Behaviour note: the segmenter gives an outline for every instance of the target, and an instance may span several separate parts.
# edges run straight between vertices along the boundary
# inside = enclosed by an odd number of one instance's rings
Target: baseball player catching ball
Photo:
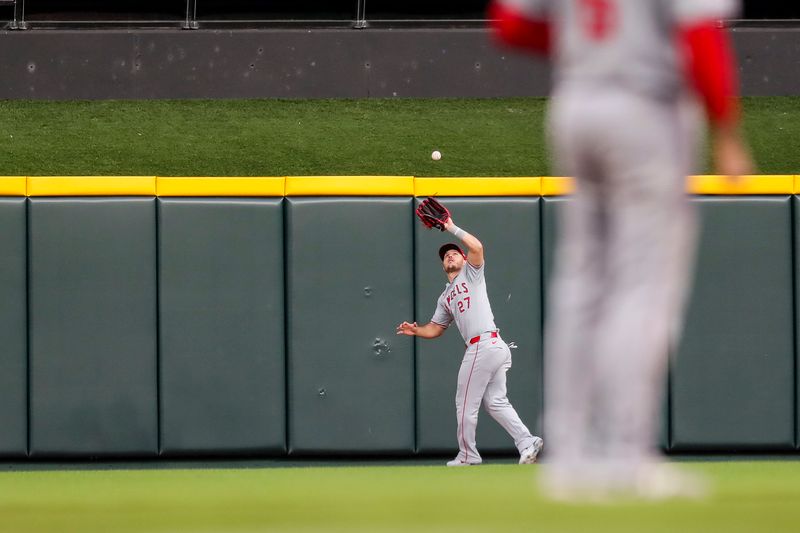
[[[511,435],[520,454],[519,464],[533,464],[543,446],[542,439],[532,435],[508,400],[506,394],[506,374],[512,363],[510,349],[499,335],[488,298],[484,273],[484,255],[482,243],[474,236],[456,226],[445,208],[434,199],[427,199],[418,207],[417,214],[428,228],[434,227],[451,233],[461,240],[467,249],[467,254],[455,243],[444,244],[438,251],[448,283],[438,299],[436,309],[430,322],[423,326],[403,321],[397,328],[397,333],[425,338],[436,338],[443,334],[447,327],[454,322],[464,340],[466,349],[458,375],[456,398],[457,432],[459,454],[446,465],[455,466],[479,465],[482,461],[476,446],[476,431],[479,407],[483,401],[486,411]]]
[[[494,34],[506,43],[553,57],[555,82],[549,110],[549,132],[558,170],[576,178],[576,193],[563,209],[555,276],[549,297],[545,358],[545,428],[551,454],[544,478],[547,494],[569,498],[623,492],[648,497],[691,496],[697,487],[685,474],[659,462],[656,444],[669,346],[676,341],[693,259],[696,234],[695,213],[685,194],[685,177],[691,172],[699,127],[696,96],[703,103],[711,130],[713,156],[718,174],[733,176],[751,173],[751,158],[739,132],[735,71],[728,38],[719,21],[734,14],[735,2],[727,0],[495,0],[490,10]]]

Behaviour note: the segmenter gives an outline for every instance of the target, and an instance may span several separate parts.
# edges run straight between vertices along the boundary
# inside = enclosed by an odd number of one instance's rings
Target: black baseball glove
[[[450,217],[450,211],[434,198],[426,198],[419,206],[416,210],[416,214],[428,229],[435,228],[445,232],[445,223]]]

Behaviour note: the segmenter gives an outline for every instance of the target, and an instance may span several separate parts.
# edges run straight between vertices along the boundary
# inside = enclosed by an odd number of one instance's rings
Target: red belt
[[[470,345],[474,344],[480,341],[482,335],[478,335],[470,339],[469,342]],[[494,338],[498,337],[498,333],[495,331],[491,332],[489,338]]]

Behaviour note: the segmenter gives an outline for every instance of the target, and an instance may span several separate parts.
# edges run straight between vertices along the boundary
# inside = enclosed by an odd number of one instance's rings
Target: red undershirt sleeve
[[[540,55],[549,55],[551,44],[551,34],[549,22],[544,19],[532,18],[516,10],[503,5],[497,0],[493,0],[489,7],[488,14],[493,36],[502,43],[530,51]]]
[[[710,121],[715,124],[732,124],[738,121],[737,87],[738,83],[734,65],[734,61],[729,37],[716,21],[704,21],[679,28],[679,39],[684,55],[685,70],[690,82],[698,92],[704,104]]]

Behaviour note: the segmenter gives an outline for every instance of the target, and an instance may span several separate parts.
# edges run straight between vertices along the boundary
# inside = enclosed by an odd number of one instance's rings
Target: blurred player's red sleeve
[[[739,116],[737,78],[732,50],[729,37],[718,21],[705,21],[680,28],[679,36],[685,56],[686,71],[693,85],[699,93],[704,103],[710,122],[717,124],[731,124],[737,122]]]
[[[498,0],[493,0],[489,7],[487,15],[490,21],[490,26],[494,37],[504,44],[525,49],[541,55],[550,55],[551,37],[550,25],[546,19],[531,18],[518,11],[501,4]]]

